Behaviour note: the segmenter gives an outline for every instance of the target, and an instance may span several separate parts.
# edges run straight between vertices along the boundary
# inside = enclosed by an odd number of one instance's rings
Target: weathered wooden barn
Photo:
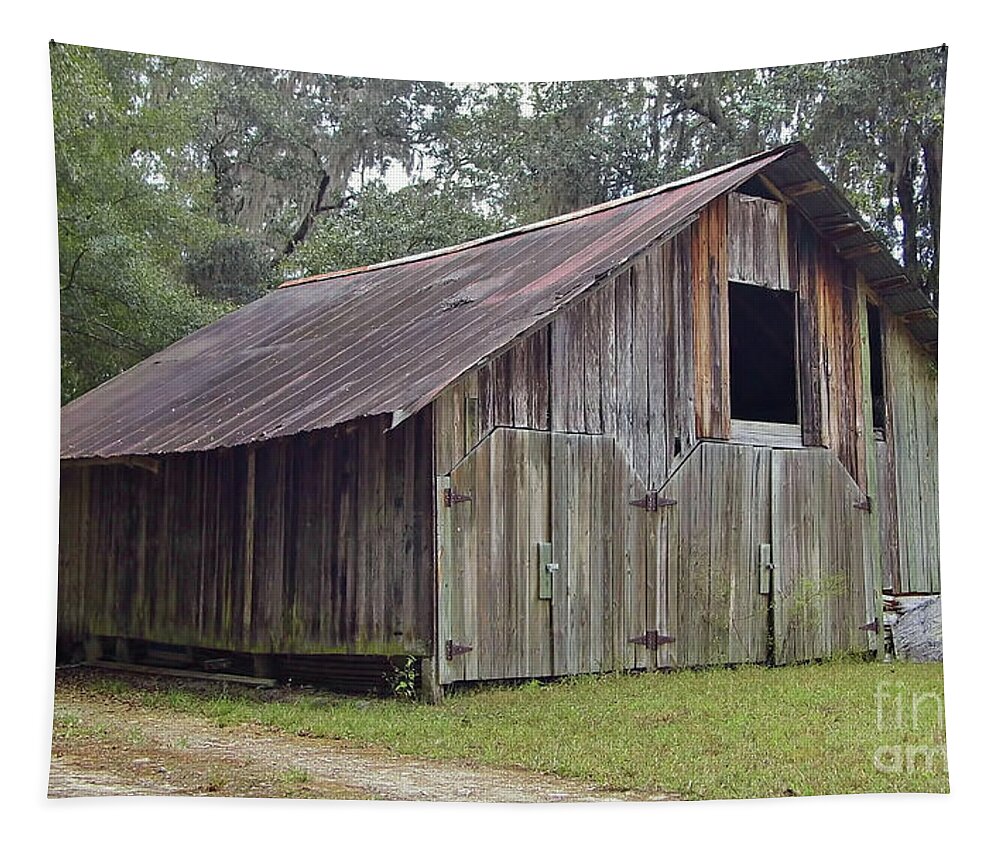
[[[417,655],[426,684],[737,662],[787,662],[876,647],[884,593],[939,592],[936,426],[936,311],[799,144],[792,144],[638,195],[427,255],[295,281],[165,349],[63,408],[58,621],[60,647],[86,642],[127,655],[142,650],[223,656],[264,669],[350,672],[384,656]]]

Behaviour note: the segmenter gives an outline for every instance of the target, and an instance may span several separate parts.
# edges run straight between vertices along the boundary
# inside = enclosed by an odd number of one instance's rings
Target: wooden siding
[[[607,435],[617,438],[629,464],[651,490],[662,486],[670,473],[695,444],[694,324],[690,297],[692,234],[690,230],[655,246],[591,295],[560,312],[550,324],[516,343],[501,356],[449,386],[435,401],[436,474],[447,475],[493,429],[506,426],[575,434]]]
[[[898,592],[936,593],[940,591],[937,423],[937,375],[935,366],[908,333],[902,321],[883,312],[883,338],[887,396],[886,451],[884,479],[895,484],[895,503],[898,526],[898,564],[893,565],[899,582]]]
[[[789,212],[789,239],[790,273],[798,291],[800,408],[804,446],[829,446],[861,489],[867,493],[866,427],[863,396],[861,335],[858,316],[860,295],[856,271],[847,263],[793,210]]]
[[[435,400],[437,474],[446,475],[493,427],[510,426],[567,433],[611,435],[621,443],[626,459],[650,489],[660,488],[700,438],[729,440],[733,433],[730,413],[728,284],[731,262],[750,265],[767,286],[797,291],[797,332],[801,445],[829,447],[866,494],[869,480],[862,328],[858,312],[864,301],[854,268],[839,257],[795,210],[775,220],[782,205],[742,195],[713,200],[688,229],[650,248],[616,276],[555,316],[550,324],[513,344],[505,353],[452,385]],[[764,250],[762,233],[779,241],[774,251]],[[768,445],[795,443],[786,438]]]
[[[549,325],[519,340],[496,358],[450,385],[432,403],[435,428],[435,471],[438,476],[448,475],[494,428],[508,426],[544,431],[550,427],[549,400]]]
[[[795,289],[789,274],[789,264],[786,209],[783,203],[733,192],[728,197],[728,279],[772,289],[785,290]]]
[[[649,489],[659,488],[696,441],[695,422],[693,344],[693,319],[690,297],[692,234],[688,229],[672,239],[653,247],[601,289],[558,315],[550,326],[551,342],[552,431],[569,433],[609,435],[618,440],[627,462]]]
[[[116,464],[62,467],[58,628],[62,636],[79,638],[96,634],[229,649],[281,653],[429,653],[432,641],[433,561],[432,489],[429,417],[422,415],[387,434],[385,418],[230,450],[162,456],[158,472]]]
[[[883,551],[879,544],[880,496],[868,381],[866,294],[855,268],[838,257],[794,210],[786,234],[775,228],[787,251],[787,288],[797,292],[802,428],[730,423],[728,404],[728,282],[728,253],[741,250],[723,203],[714,203],[688,230],[652,248],[584,299],[564,309],[541,333],[515,344],[547,366],[548,405],[526,420],[529,428],[550,431],[551,467],[548,475],[550,505],[534,504],[529,511],[549,514],[556,561],[573,563],[576,572],[556,574],[551,614],[553,673],[764,660],[769,652],[767,629],[768,595],[760,593],[760,544],[769,544],[783,574],[772,603],[780,633],[770,651],[781,661],[818,657],[837,650],[872,649],[877,637],[858,628],[879,615]],[[445,472],[484,448],[482,442],[500,422],[482,414],[482,398],[507,391],[511,402],[490,396],[489,410],[514,411],[513,394],[494,378],[505,370],[488,365],[451,388],[440,400],[439,471]],[[621,506],[622,493],[641,497],[643,486],[677,500],[677,505],[650,514]],[[678,639],[651,653],[616,636],[642,633],[651,628]],[[781,262],[761,261],[778,276],[760,275],[765,285],[784,284]]]
[[[646,653],[628,639],[647,630],[646,557],[643,514],[628,502],[641,497],[646,490],[612,437],[553,434],[551,447],[552,489],[551,505],[553,558],[560,568],[554,575],[552,599],[554,674],[594,672],[645,667]]]
[[[886,440],[876,441],[876,457],[879,495],[878,514],[880,541],[882,556],[882,588],[898,591],[902,588],[899,553],[899,523],[896,499],[897,491],[892,449]]]
[[[693,321],[696,432],[699,437],[728,439],[730,435],[729,342],[728,240],[727,236],[728,208],[726,197],[720,197],[706,206],[692,228],[692,267],[691,290]]]

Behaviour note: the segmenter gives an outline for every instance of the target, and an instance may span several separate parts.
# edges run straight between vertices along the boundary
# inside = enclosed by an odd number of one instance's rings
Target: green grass
[[[109,735],[108,729],[103,725],[95,725],[86,722],[74,713],[58,712],[54,715],[53,724],[53,737],[55,741],[90,740],[106,740]]]
[[[252,692],[213,694],[173,685],[154,691],[92,683],[83,686],[120,700],[202,716],[223,726],[256,723],[295,734],[387,747],[399,753],[535,770],[590,781],[609,789],[677,793],[688,799],[880,792],[948,792],[948,778],[943,756],[944,728],[937,715],[937,699],[943,695],[942,665],[843,661],[779,668],[748,667],[654,674],[586,676],[548,684],[533,682],[511,687],[492,686],[451,694],[437,707],[401,701],[309,695],[276,701]]]

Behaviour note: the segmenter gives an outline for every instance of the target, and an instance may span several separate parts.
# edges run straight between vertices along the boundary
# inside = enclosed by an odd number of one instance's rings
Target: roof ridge
[[[779,154],[783,155],[795,149],[806,149],[802,142],[793,142],[758,152],[752,155],[652,188],[560,215],[495,233],[457,244],[364,266],[349,268],[286,281],[280,284],[277,289],[289,288],[306,284],[327,281],[448,255],[471,248],[571,221],[641,200],[694,183],[748,164],[758,159]]]

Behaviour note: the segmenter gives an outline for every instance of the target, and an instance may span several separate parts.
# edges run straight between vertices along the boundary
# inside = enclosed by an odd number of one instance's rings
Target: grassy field
[[[674,793],[693,799],[884,792],[948,792],[947,770],[944,759],[943,674],[942,665],[843,661],[778,668],[747,667],[657,674],[587,676],[559,682],[487,687],[450,694],[436,707],[399,700],[358,699],[313,692],[273,692],[160,682],[152,689],[105,673],[72,685],[116,702],[195,714],[222,726],[255,723],[300,735],[388,747],[397,753],[535,770],[597,783],[607,789]]]

